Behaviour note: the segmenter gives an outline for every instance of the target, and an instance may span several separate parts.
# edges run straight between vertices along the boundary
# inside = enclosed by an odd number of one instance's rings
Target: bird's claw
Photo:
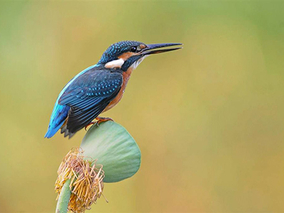
[[[86,124],[85,129],[87,132],[87,127],[94,124],[97,126],[99,126],[100,123],[108,121],[112,121],[114,120],[108,117],[96,117],[98,118],[94,118],[98,121],[96,122],[90,122],[87,126]]]
[[[96,123],[98,122],[90,122],[89,124],[85,126],[85,131],[87,131],[87,127]]]
[[[108,117],[97,117],[96,120],[97,120],[96,124],[98,127],[100,123],[108,121],[112,121],[114,120]]]

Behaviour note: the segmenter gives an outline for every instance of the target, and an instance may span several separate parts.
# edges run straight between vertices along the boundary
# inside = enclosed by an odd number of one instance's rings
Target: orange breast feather
[[[110,109],[116,105],[121,99],[123,95],[127,84],[131,74],[133,70],[134,69],[130,68],[125,72],[123,72],[123,82],[120,90],[118,94],[108,105],[104,110],[103,112],[104,112]]]

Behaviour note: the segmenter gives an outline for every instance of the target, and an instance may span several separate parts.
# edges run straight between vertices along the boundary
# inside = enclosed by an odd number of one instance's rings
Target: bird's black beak
[[[164,48],[167,47],[181,45],[183,44],[179,43],[162,43],[160,44],[148,44],[147,47],[142,50],[142,54],[143,56],[147,55],[160,53],[176,50],[180,49],[183,47],[168,48]],[[162,48],[164,49],[161,49]]]

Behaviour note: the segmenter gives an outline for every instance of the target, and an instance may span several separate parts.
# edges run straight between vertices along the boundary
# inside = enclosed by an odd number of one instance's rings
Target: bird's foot
[[[87,127],[96,123],[97,122],[90,122],[89,124],[85,126],[85,130],[87,131]]]
[[[108,121],[112,121],[114,120],[108,117],[96,117],[98,118],[94,118],[97,120],[96,125],[98,126],[100,123]]]
[[[87,127],[91,125],[96,124],[98,127],[100,123],[108,121],[112,121],[114,120],[108,117],[96,117],[98,118],[94,118],[98,121],[96,122],[91,122],[87,125],[85,126],[85,130],[87,130]]]

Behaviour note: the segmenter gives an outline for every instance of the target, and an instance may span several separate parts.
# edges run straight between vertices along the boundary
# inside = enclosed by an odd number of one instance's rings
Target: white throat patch
[[[120,58],[121,59],[114,60],[109,62],[105,64],[105,68],[121,68],[125,61],[124,60]]]
[[[105,68],[121,68],[125,61],[121,58],[120,59],[114,60],[109,62],[105,64]],[[137,68],[138,66],[148,55],[147,55],[143,57],[133,63],[130,68],[134,69],[133,70]]]

